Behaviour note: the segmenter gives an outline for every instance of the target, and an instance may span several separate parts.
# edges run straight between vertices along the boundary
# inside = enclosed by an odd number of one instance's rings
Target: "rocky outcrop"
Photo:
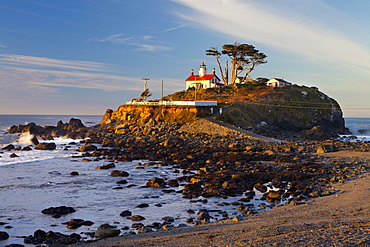
[[[171,122],[175,123],[182,124],[195,121],[197,118],[209,115],[211,107],[185,106],[162,106],[122,105],[115,111],[108,109],[106,112],[101,122],[102,125],[108,124],[117,121],[128,121],[132,123],[145,123],[149,121],[160,122],[160,121]]]

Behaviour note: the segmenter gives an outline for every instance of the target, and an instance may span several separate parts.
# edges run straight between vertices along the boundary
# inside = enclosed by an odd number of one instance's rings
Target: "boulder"
[[[166,182],[162,179],[161,178],[153,177],[153,178],[149,180],[146,184],[147,186],[154,187],[158,187],[156,188],[162,187],[162,188],[166,186]]]
[[[2,148],[2,150],[11,150],[15,148],[16,147],[12,144],[10,144]]]
[[[9,234],[7,232],[1,231],[0,232],[0,240],[7,240],[9,238]]]
[[[110,164],[105,164],[101,166],[95,168],[98,169],[108,169],[115,168],[116,167],[114,163],[108,163]]]
[[[325,153],[338,151],[338,149],[333,145],[318,145],[317,150],[316,148],[316,153]]]
[[[300,137],[307,139],[316,140],[322,140],[329,139],[333,136],[321,127],[320,126],[316,126],[308,130],[303,130],[305,131],[300,132]]]
[[[115,227],[108,224],[104,224],[100,226],[99,226],[97,230],[96,231],[94,236],[97,238],[104,238],[115,237],[119,235],[121,231]]]
[[[115,177],[128,177],[129,175],[129,173],[124,171],[114,170],[113,170],[110,175],[110,176]]]
[[[132,214],[132,212],[128,210],[126,210],[122,212],[121,211],[120,216],[125,217],[133,215]]]
[[[25,146],[27,147],[23,147],[22,150],[23,151],[30,151],[33,149],[29,146]]]
[[[131,220],[134,221],[138,221],[145,220],[145,217],[144,217],[140,215],[135,215],[131,217]]]
[[[52,150],[56,149],[56,144],[54,143],[41,143],[37,144],[37,145],[35,149],[40,150]]]
[[[61,206],[57,207],[52,207],[45,209],[41,211],[44,214],[48,214],[52,215],[53,218],[58,218],[62,215],[70,214],[71,213],[76,212],[76,210],[74,208],[65,206]]]
[[[19,157],[17,154],[13,153],[8,157],[13,158]]]
[[[83,152],[94,151],[98,149],[95,145],[89,144],[85,144],[87,145],[83,145],[79,147],[79,151]]]
[[[71,118],[69,122],[66,127],[69,130],[77,130],[75,129],[85,128],[85,127],[81,120],[79,119],[77,119]]]

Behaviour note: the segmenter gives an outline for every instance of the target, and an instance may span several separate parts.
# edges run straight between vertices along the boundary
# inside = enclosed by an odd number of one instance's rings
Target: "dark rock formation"
[[[153,178],[149,180],[146,184],[147,186],[154,187],[158,187],[156,188],[162,187],[162,188],[166,186],[166,182],[162,179],[161,178],[153,177]]]
[[[104,224],[100,226],[99,226],[94,236],[97,238],[104,238],[115,237],[119,235],[120,234],[120,230],[115,228],[115,227],[108,224]]]
[[[76,212],[76,210],[74,208],[65,206],[61,206],[57,207],[52,207],[42,210],[43,215],[44,214],[48,214],[52,215],[53,218],[58,218],[62,215],[70,214],[71,213]]]
[[[110,175],[110,176],[115,177],[128,177],[129,175],[129,173],[124,171],[114,170],[113,170]]]
[[[35,149],[40,150],[52,150],[56,149],[56,144],[51,142],[52,143],[39,143],[36,147]]]
[[[3,240],[5,240],[9,238],[9,234],[7,232],[1,231],[0,232],[0,241]]]

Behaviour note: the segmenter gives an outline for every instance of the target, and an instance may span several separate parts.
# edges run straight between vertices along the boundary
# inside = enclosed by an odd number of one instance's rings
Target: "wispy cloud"
[[[143,43],[154,37],[148,35],[143,37],[139,39],[141,41],[135,41],[135,37],[130,37],[124,38],[122,37],[126,34],[122,33],[117,33],[119,34],[113,34],[107,37],[103,38],[90,38],[85,42],[94,42],[92,41],[101,42],[110,42],[120,44],[122,44],[135,47],[140,47],[133,50],[142,51],[156,52],[161,51],[168,51],[172,49],[170,48],[172,47],[156,45],[148,44]]]
[[[0,55],[0,97],[8,95],[14,95],[14,91],[19,95],[35,95],[33,96],[57,95],[60,88],[71,88],[94,89],[101,90],[106,92],[127,91],[137,91],[142,89],[137,83],[141,83],[140,78],[117,75],[112,75],[110,69],[106,69],[112,65],[86,61],[79,61],[61,60],[48,58],[7,54],[8,55]],[[167,83],[168,89],[173,89],[178,90],[183,83],[173,83],[173,79],[166,79],[170,82]],[[159,80],[152,79],[151,84],[159,84]],[[157,85],[156,88],[161,88]]]
[[[8,66],[30,68],[42,68],[46,69],[55,68],[66,70],[71,70],[94,71],[98,71],[105,72],[109,71],[107,64],[85,61],[80,61],[64,60],[41,57],[10,54],[0,54],[0,65],[4,65]]]
[[[162,46],[151,45],[143,44],[133,44],[131,45],[138,46],[140,47],[136,50],[147,51],[153,52],[160,51],[168,51],[172,49],[170,47]]]
[[[185,25],[179,25],[179,26],[171,28],[166,29],[160,32],[167,32],[172,31],[185,27]]]
[[[143,37],[144,40],[148,40],[153,38],[153,36],[147,35]]]
[[[88,42],[94,41],[101,42],[109,42],[121,44],[127,44],[127,41],[133,39],[133,37],[128,37],[124,38],[122,37],[126,34],[122,33],[117,33],[119,34],[113,34],[107,37],[103,38],[89,38],[89,39],[85,41]]]
[[[318,0],[306,1],[285,1],[271,2],[243,0],[212,0],[212,9],[202,1],[194,0],[171,0],[187,7],[177,14],[182,18],[195,23],[199,26],[207,29],[216,31],[223,34],[228,35],[239,41],[254,44],[256,43],[265,45],[275,49],[296,53],[308,58],[339,63],[343,65],[350,64],[360,69],[370,71],[370,51],[346,35],[345,31],[323,24],[322,19],[328,16],[335,18],[346,16],[331,7]]]
[[[0,48],[6,48],[8,47],[0,43]]]

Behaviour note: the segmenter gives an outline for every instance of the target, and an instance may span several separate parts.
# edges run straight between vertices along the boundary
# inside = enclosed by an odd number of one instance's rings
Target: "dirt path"
[[[190,227],[137,235],[129,237],[116,237],[87,245],[91,247],[118,246],[370,246],[370,173],[359,176],[356,180],[347,181],[343,184],[334,184],[332,188],[336,192],[329,196],[315,198],[308,201],[304,204],[292,206],[288,205],[277,207],[268,211],[251,216],[245,217],[243,221],[237,222],[229,220],[223,222],[193,227]],[[344,151],[324,155],[336,158],[344,158],[350,161],[360,160],[370,162],[370,153],[363,153]]]
[[[257,134],[250,131],[245,130],[232,125],[230,125],[215,119],[212,117],[203,118],[208,121],[224,127],[234,130],[252,137],[254,139],[264,142],[284,142],[284,141],[277,139],[267,137],[260,135]]]

